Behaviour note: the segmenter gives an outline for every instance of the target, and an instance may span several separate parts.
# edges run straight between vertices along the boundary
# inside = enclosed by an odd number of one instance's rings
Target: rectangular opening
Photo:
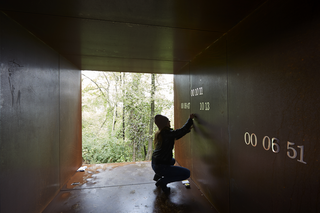
[[[156,114],[165,114],[170,120],[173,126],[174,113],[173,104],[173,75],[167,74],[156,74],[136,73],[114,72],[88,71],[82,71],[82,157],[85,164],[117,163],[122,162],[131,162],[151,160],[153,139],[153,135],[157,129],[153,119]]]

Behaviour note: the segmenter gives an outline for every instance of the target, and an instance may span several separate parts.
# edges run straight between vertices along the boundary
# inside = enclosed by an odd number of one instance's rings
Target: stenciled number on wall
[[[210,102],[200,102],[200,110],[206,110],[206,111],[210,110]]]
[[[204,94],[203,91],[203,87],[197,87],[199,88],[191,89],[190,95],[191,93],[191,97],[200,96],[202,96]],[[209,111],[210,109],[210,102],[200,102],[200,111]]]
[[[267,151],[271,149],[273,153],[279,153],[280,151],[279,139],[272,137],[271,140],[269,136],[264,136],[262,143],[263,148]],[[250,144],[254,147],[256,147],[258,143],[258,141],[257,137],[253,132],[250,136],[250,133],[246,132],[244,135],[244,141],[246,145],[250,145]],[[287,141],[287,147],[286,145],[287,151],[287,156],[292,159],[296,159],[298,156],[298,151],[293,147],[295,144],[295,143]],[[304,161],[304,146],[297,146],[300,150],[299,155],[299,159],[298,157],[297,161],[304,164],[308,164]]]
[[[195,96],[199,96],[203,95],[203,87],[198,87],[200,88],[192,89],[191,90],[191,97]]]
[[[181,103],[181,109],[190,109],[190,102],[186,103]]]

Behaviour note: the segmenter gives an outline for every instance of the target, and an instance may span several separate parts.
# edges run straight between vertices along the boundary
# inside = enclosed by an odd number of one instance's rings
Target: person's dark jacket
[[[174,146],[174,142],[190,132],[190,128],[193,124],[193,121],[190,117],[187,122],[184,125],[184,126],[179,129],[174,130],[169,128],[165,129],[160,133],[162,137],[162,143],[158,143],[153,153],[152,158],[152,163],[155,164],[159,164],[170,165],[173,155],[172,156],[172,151]]]

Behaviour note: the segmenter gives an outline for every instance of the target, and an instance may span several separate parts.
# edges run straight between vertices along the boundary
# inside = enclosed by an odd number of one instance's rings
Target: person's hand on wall
[[[190,114],[189,118],[192,119],[193,119],[197,116],[194,114]],[[192,128],[193,130],[193,125],[192,125],[189,130],[191,131]]]
[[[192,119],[194,119],[196,117],[195,114],[190,114],[189,118],[190,117]]]

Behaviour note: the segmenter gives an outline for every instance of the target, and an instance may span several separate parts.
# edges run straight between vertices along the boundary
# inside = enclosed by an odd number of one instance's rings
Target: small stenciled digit
[[[199,90],[199,95],[203,95],[203,87],[200,87]]]
[[[300,148],[300,159],[296,160],[299,162],[304,164],[308,164],[304,161],[304,146],[298,146],[296,147]]]
[[[205,110],[208,110],[206,111],[210,110],[210,103],[209,102],[205,102]]]
[[[267,136],[266,135],[263,139],[262,144],[264,149],[268,151],[270,149],[271,141],[269,137]],[[266,138],[267,140],[268,145],[266,148],[265,141],[266,143]]]
[[[194,89],[192,89],[191,92],[191,96],[194,96]]]
[[[184,104],[182,102],[181,105],[181,109],[183,109]]]
[[[251,138],[249,133],[247,131],[244,135],[244,140],[247,146],[248,144],[249,146]]]
[[[280,147],[278,143],[279,143],[279,140],[276,138],[272,138],[272,144],[271,142],[272,151],[275,153],[279,153],[280,149]]]
[[[253,133],[252,133],[250,138],[252,146],[255,147],[257,146],[257,136]],[[255,144],[253,141],[253,136],[255,140]]]
[[[204,102],[200,102],[200,110],[204,110]]]
[[[190,101],[187,105],[187,108],[190,109]]]
[[[198,96],[199,92],[199,89],[197,87],[195,90],[195,96]]]
[[[292,159],[295,159],[297,156],[297,152],[293,147],[289,147],[294,145],[294,143],[288,141],[287,144],[287,148],[288,152],[287,150],[287,156]],[[292,152],[292,156],[290,153],[290,149]]]

